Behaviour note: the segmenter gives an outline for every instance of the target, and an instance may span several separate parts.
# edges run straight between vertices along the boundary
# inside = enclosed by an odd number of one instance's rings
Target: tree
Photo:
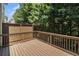
[[[41,4],[43,3],[39,4],[34,4],[28,3],[30,4],[20,4],[20,8],[16,10],[15,15],[14,13],[14,18],[17,23],[28,23],[37,25],[41,25],[39,26],[43,29],[40,30],[47,28],[48,24],[48,21],[50,8],[49,4]]]
[[[58,4],[51,4],[53,3],[47,4],[48,3],[44,4],[43,3],[35,4],[30,3],[28,4],[20,4],[20,8],[16,10],[15,15],[14,13],[14,18],[17,23],[26,23],[33,24],[39,27],[39,30],[44,31],[46,31],[56,33],[67,35],[72,35],[79,36],[79,19],[78,21],[79,17],[79,4],[65,4],[67,3],[60,4],[56,3]]]

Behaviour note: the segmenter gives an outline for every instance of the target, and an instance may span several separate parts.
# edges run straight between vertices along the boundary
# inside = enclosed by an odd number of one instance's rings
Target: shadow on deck
[[[8,47],[4,47],[0,49],[1,54],[0,55],[3,56],[72,56],[72,55],[61,50],[56,48],[41,41],[36,39],[32,39],[34,40],[27,41],[19,42]]]

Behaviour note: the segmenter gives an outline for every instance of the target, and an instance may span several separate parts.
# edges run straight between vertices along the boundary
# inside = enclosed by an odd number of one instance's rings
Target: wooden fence
[[[4,37],[3,35],[3,46],[8,45],[10,45],[11,42],[20,41],[20,40],[29,39],[33,38],[32,31],[33,33],[33,26],[28,24],[15,24],[3,23],[3,32],[2,30],[3,34],[6,34],[8,36]]]
[[[64,35],[52,33],[45,32],[39,31],[35,31],[33,36],[35,37],[33,38],[37,38],[46,42],[52,45],[65,51],[71,53],[75,55],[79,55],[79,37],[76,37]]]

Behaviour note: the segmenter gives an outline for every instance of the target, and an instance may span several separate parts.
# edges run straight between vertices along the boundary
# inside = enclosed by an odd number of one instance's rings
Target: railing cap
[[[59,34],[47,32],[39,31],[33,31],[35,32],[42,33],[55,36],[59,36],[64,38],[75,39],[79,39],[79,37],[71,36]]]

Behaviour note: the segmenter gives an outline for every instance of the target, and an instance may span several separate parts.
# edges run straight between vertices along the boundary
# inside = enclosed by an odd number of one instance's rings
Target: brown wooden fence
[[[29,39],[33,38],[32,31],[33,33],[33,29],[32,25],[28,24],[13,24],[7,23],[3,23],[3,28],[1,29],[3,29],[2,33],[8,35],[4,37],[3,35],[3,39],[2,43],[3,41],[3,46],[10,45],[11,42],[19,41],[20,40]]]

